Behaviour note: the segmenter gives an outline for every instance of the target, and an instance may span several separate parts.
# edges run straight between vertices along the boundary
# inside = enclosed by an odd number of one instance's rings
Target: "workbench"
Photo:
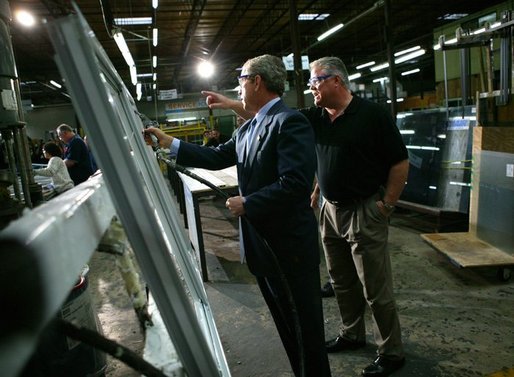
[[[207,270],[204,245],[199,203],[199,198],[208,196],[217,195],[211,188],[182,173],[178,173],[183,185],[183,199],[185,210],[185,219],[187,224],[190,240],[197,254],[202,274],[202,278],[204,282],[208,281],[208,274]],[[194,168],[188,168],[188,170],[210,182],[225,192],[232,193],[237,190],[238,185],[237,178],[237,171],[235,166],[225,169],[216,171]]]

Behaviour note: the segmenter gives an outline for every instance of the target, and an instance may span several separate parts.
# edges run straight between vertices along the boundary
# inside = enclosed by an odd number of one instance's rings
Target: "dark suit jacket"
[[[177,163],[182,165],[217,170],[237,164],[239,191],[246,199],[245,205],[246,217],[253,227],[244,220],[240,222],[246,259],[251,272],[258,276],[271,276],[276,275],[268,250],[262,245],[256,232],[265,239],[275,254],[283,271],[290,274],[301,274],[319,265],[318,237],[317,224],[313,211],[310,207],[310,195],[312,188],[316,163],[314,134],[311,125],[302,114],[289,108],[281,100],[270,109],[260,125],[257,137],[258,144],[252,148],[252,153],[245,159],[244,154],[246,136],[251,120],[242,125],[231,139],[215,148],[211,148],[182,142],[177,157]]]

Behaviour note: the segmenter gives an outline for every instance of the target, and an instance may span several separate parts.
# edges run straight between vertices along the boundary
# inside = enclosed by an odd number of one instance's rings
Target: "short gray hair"
[[[73,132],[73,129],[68,125],[63,123],[57,127],[57,132]]]
[[[243,67],[246,67],[249,76],[259,75],[262,78],[267,89],[272,92],[282,96],[285,90],[285,82],[287,78],[287,73],[284,64],[280,58],[267,54],[247,60]]]
[[[319,68],[325,72],[325,74],[335,75],[339,76],[342,80],[346,88],[350,90],[350,83],[348,77],[348,73],[345,65],[342,60],[336,57],[323,57],[310,63],[310,69]]]

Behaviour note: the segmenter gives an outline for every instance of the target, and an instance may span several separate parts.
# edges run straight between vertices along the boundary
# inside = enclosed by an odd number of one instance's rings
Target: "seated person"
[[[62,152],[59,146],[53,142],[46,142],[43,147],[43,154],[45,158],[49,160],[46,168],[43,168],[34,170],[34,175],[44,176],[52,178],[52,183],[57,194],[59,194],[75,186],[69,174],[67,167],[61,157],[62,156]]]

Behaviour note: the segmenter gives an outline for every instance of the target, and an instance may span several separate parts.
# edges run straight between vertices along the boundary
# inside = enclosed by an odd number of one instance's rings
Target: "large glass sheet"
[[[455,212],[468,213],[471,182],[471,169],[472,127],[476,125],[475,107],[468,106],[464,108],[451,108],[448,112],[444,109],[434,109],[402,113],[398,114],[397,124],[409,153],[410,168],[407,184],[401,196],[402,200]]]
[[[167,329],[186,371],[189,376],[226,376],[230,375],[212,314],[202,282],[197,261],[179,219],[179,215],[152,151],[144,142],[142,135],[143,127],[133,99],[77,7],[76,14],[56,21],[48,25],[50,35],[56,51],[56,61],[65,80],[77,114],[87,134],[108,188],[118,216],[123,224],[145,279],[149,286]]]
[[[514,256],[514,181],[513,174],[510,167],[514,164],[514,154],[489,151],[484,150],[480,152],[480,180],[478,196],[477,236],[488,243],[509,254]]]

